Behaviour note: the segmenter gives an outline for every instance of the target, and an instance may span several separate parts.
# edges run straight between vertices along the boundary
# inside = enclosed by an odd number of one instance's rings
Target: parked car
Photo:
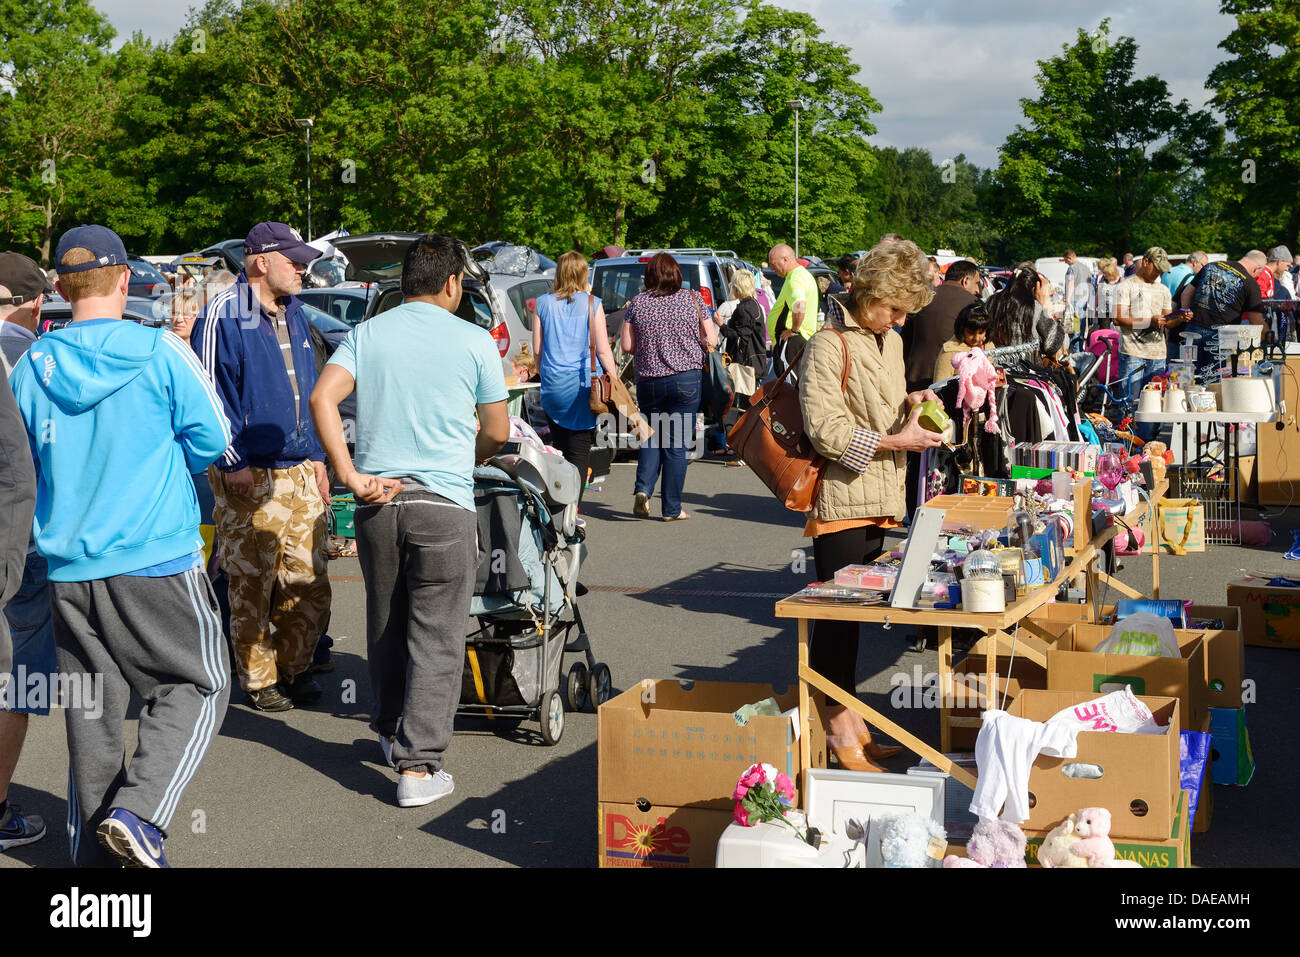
[[[403,298],[399,285],[404,256],[411,243],[420,237],[418,233],[394,231],[346,236],[332,240],[335,246],[348,260],[346,280],[376,284],[365,316],[367,320],[400,304]],[[467,266],[464,282],[464,294],[456,314],[485,328],[495,341],[507,375],[512,374],[512,361],[528,338],[517,328],[513,330],[508,326],[504,297],[493,288],[488,273],[472,259]]]
[[[168,299],[128,296],[122,318],[150,327],[160,327],[168,325],[170,321],[170,305]],[[41,304],[39,334],[50,332],[68,325],[72,318],[72,306],[68,301],[47,299]]]
[[[484,263],[486,269],[490,272],[494,272],[490,262],[499,258],[499,254],[506,251],[525,249],[534,254],[536,258],[536,264],[531,271],[543,272],[550,271],[552,276],[557,266],[556,261],[542,254],[537,250],[500,240],[482,244],[471,249],[471,254],[475,260]]]
[[[1035,261],[1035,268],[1052,283],[1054,291],[1063,295],[1065,290],[1065,279],[1068,266],[1062,257],[1042,257]],[[1079,261],[1087,265],[1092,273],[1096,273],[1099,259],[1095,257],[1087,257],[1079,256]]]
[[[128,296],[151,299],[171,294],[172,286],[157,266],[141,257],[128,254],[127,263],[130,272]]]
[[[320,288],[305,288],[297,295],[303,302],[311,305],[321,312],[351,328],[365,319],[369,304],[375,294],[376,286],[361,284],[347,284],[349,285]]]
[[[724,261],[738,262],[736,254],[729,250],[718,251],[700,248],[666,248],[660,249],[627,250],[624,256],[594,261],[591,267],[591,286],[594,294],[600,298],[607,315],[621,311],[630,299],[643,290],[646,265],[656,253],[665,252],[671,254],[681,268],[684,287],[700,292],[705,304],[712,310],[722,303],[728,296],[722,268]]]
[[[206,257],[211,256],[220,257],[229,271],[237,275],[243,271],[243,259],[244,239],[230,239],[203,249],[199,255]]]

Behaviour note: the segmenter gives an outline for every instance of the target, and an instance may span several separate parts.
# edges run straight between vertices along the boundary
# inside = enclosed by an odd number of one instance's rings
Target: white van
[[[1065,277],[1068,267],[1063,257],[1046,257],[1035,260],[1035,267],[1039,273],[1047,277],[1053,286],[1054,292],[1064,296]],[[1099,258],[1079,256],[1078,259],[1089,266],[1091,272],[1096,274]]]

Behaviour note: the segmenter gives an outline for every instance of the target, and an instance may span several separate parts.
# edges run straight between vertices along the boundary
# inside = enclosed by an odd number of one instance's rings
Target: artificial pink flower
[[[734,812],[734,818],[737,823],[746,827],[750,826],[748,811],[739,802],[735,805]]]
[[[738,784],[732,796],[734,800],[738,802],[743,800],[748,794],[750,789],[742,784]]]
[[[778,773],[775,782],[777,793],[793,801],[795,794],[795,790],[791,780],[785,773]]]
[[[752,765],[740,778],[739,785],[749,788],[753,788],[765,783],[766,779],[762,768],[758,765]]]

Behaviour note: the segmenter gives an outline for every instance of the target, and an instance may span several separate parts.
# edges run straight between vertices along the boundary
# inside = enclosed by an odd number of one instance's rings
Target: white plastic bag
[[[1094,649],[1100,654],[1133,655],[1172,658],[1181,657],[1170,619],[1143,612],[1134,614],[1119,621],[1113,626],[1109,636]]]
[[[1137,699],[1129,685],[1121,689],[1100,698],[1064,709],[1052,717],[1048,723],[1061,722],[1079,731],[1151,734],[1164,734],[1167,729],[1157,724],[1149,708]]]

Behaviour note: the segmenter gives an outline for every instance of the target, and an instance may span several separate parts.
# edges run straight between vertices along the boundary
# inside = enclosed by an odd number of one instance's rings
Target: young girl
[[[936,361],[933,381],[938,382],[949,378],[956,374],[952,364],[953,357],[974,348],[984,348],[992,323],[983,302],[978,300],[963,308],[954,321],[954,338],[945,343]]]

